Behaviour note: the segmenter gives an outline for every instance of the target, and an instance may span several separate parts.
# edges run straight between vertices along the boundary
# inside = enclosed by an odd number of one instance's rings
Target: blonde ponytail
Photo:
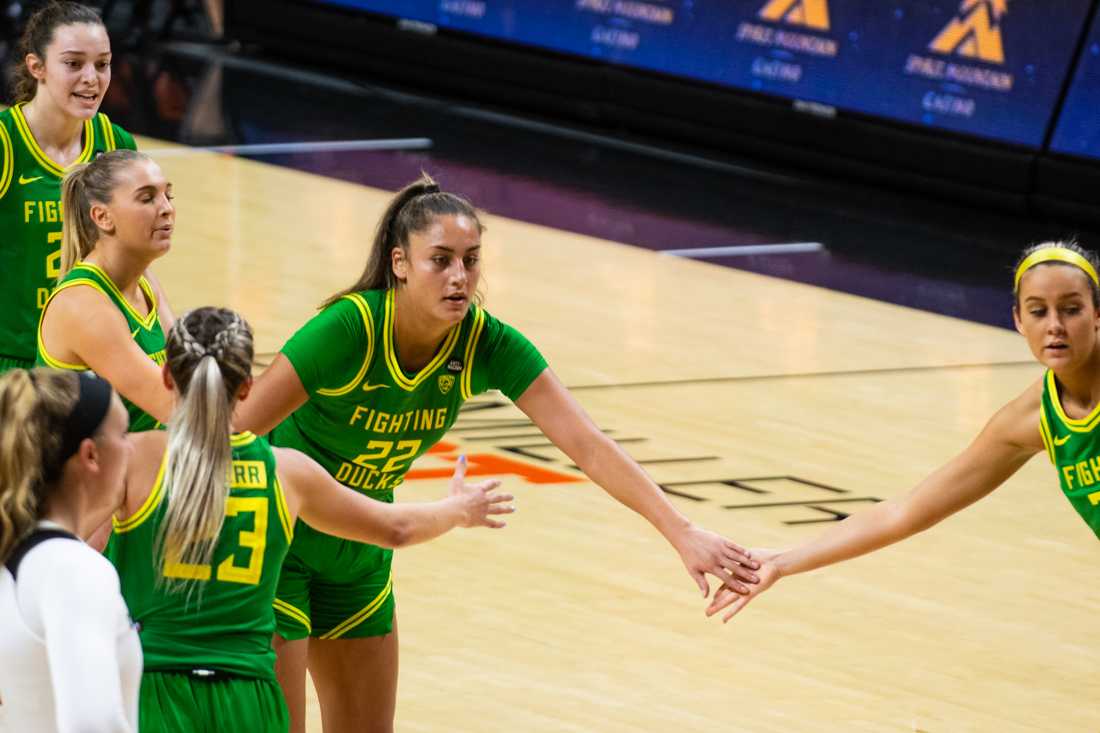
[[[43,474],[47,460],[60,452],[65,421],[79,397],[78,376],[74,373],[44,369],[26,370],[14,369],[0,377],[0,425],[5,426],[0,432],[0,562],[5,561],[16,544],[32,530],[39,517],[51,487],[45,484]]]
[[[91,217],[92,204],[109,204],[120,173],[134,162],[150,160],[145,154],[133,150],[123,149],[102,154],[89,163],[74,166],[62,181],[62,202],[63,224],[59,280],[71,271],[73,267],[90,254],[99,238],[99,229]]]
[[[237,314],[226,309],[204,308],[188,313],[178,319],[168,336],[166,350],[168,368],[180,394],[180,401],[169,423],[165,484],[168,498],[167,509],[158,540],[161,558],[188,564],[210,565],[224,520],[226,500],[229,493],[228,476],[231,462],[230,423],[238,389],[250,377],[253,352],[252,334],[248,324]]]

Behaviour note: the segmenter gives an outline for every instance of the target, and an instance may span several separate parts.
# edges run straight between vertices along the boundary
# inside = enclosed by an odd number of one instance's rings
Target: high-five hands
[[[759,561],[759,568],[756,573],[758,582],[748,587],[747,592],[743,593],[732,590],[727,586],[720,587],[716,592],[711,602],[706,609],[706,615],[710,617],[728,608],[728,612],[722,616],[723,623],[727,622],[738,613],[749,603],[773,585],[782,575],[777,559],[781,552],[774,550],[756,548],[749,551],[754,559]]]

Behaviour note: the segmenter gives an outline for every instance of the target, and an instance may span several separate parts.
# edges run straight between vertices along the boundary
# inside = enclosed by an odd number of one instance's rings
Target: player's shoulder
[[[111,121],[107,114],[100,112],[96,115],[95,124],[103,138],[103,146],[108,150],[125,149],[136,150],[136,143],[132,135],[121,126]]]
[[[67,583],[77,584],[89,587],[102,587],[107,590],[113,585],[118,587],[118,579],[116,571],[107,559],[80,540],[68,538],[50,538],[32,548],[21,561],[19,572],[19,578],[30,577],[65,578]]]

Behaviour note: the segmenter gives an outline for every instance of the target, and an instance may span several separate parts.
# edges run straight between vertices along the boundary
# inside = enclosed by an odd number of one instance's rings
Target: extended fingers
[[[759,568],[759,562],[753,558],[751,552],[742,548],[736,544],[727,540],[723,549],[724,556],[739,564],[755,569]]]
[[[714,596],[705,613],[707,617],[712,616],[743,597],[723,586]]]
[[[459,456],[458,460],[456,461],[455,468],[452,478],[452,481],[458,484],[464,483],[467,467],[467,459],[465,454]]]
[[[724,587],[740,594],[746,594],[750,592],[748,588],[732,575],[725,569],[719,565],[709,569],[709,573],[719,579]]]

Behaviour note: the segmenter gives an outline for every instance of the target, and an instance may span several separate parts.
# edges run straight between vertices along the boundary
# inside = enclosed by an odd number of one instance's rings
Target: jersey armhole
[[[473,396],[472,387],[472,377],[477,348],[485,323],[485,312],[483,308],[477,306],[473,306],[476,310],[467,340],[464,356],[463,372],[461,376],[460,394],[463,401],[468,400]]]
[[[1040,413],[1039,430],[1042,441],[1052,465],[1057,465],[1055,459],[1054,448],[1049,426],[1046,415],[1046,412],[1040,404]]]
[[[358,293],[352,293],[341,298],[351,301],[356,307],[360,313],[366,337],[367,346],[362,364],[358,372],[348,384],[337,388],[325,388],[316,390],[318,395],[329,397],[336,397],[346,395],[356,388],[366,376],[373,362],[374,350],[374,327],[373,318],[369,306],[364,298]]]
[[[14,166],[14,157],[13,148],[10,136],[6,128],[0,124],[0,156],[2,156],[2,160],[0,160],[0,198],[3,198],[7,191],[13,178]]]

